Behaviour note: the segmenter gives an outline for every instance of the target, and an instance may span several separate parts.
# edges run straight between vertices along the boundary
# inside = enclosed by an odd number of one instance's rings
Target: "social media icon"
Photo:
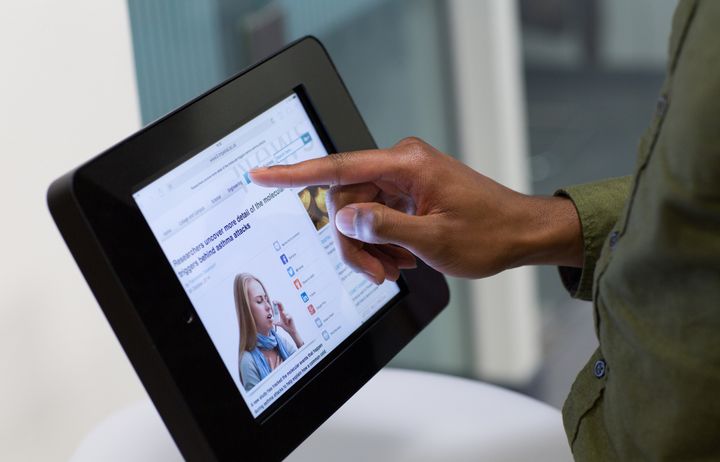
[[[284,254],[283,253],[280,257],[281,261],[284,265],[288,263],[288,259],[286,255]]]
[[[316,313],[316,309],[315,309],[314,305],[311,304],[307,306],[308,312],[311,314],[309,315],[314,315]]]
[[[302,286],[302,285],[299,279],[295,279],[293,282],[294,285],[296,289],[300,289]]]
[[[322,320],[318,317],[319,318],[315,318],[315,322],[317,326],[317,327],[321,327],[323,325]]]
[[[329,341],[330,335],[327,331],[323,331],[322,334],[323,338],[327,341],[328,339]]]
[[[302,142],[305,144],[306,144],[310,143],[311,139],[311,135],[309,133],[305,133],[301,135]]]
[[[278,241],[274,241],[273,244],[273,246],[276,251],[280,251],[281,250],[281,246],[279,242]]]
[[[309,297],[306,292],[302,292],[300,295],[303,302],[307,302],[309,301]]]
[[[290,267],[287,267],[287,272],[290,277],[291,277],[295,275],[295,271],[293,267],[292,266],[288,266]]]
[[[246,184],[250,184],[252,182],[250,176],[249,177],[249,172],[245,172],[243,175],[243,176],[245,180]]]

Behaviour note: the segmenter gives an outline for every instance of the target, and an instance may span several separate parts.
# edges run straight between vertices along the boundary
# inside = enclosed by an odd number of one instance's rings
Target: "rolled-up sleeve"
[[[584,248],[583,263],[583,268],[559,267],[560,276],[564,285],[572,297],[588,301],[592,299],[593,273],[605,240],[620,216],[630,191],[632,177],[627,176],[563,188],[557,191],[554,195],[569,198],[575,205],[581,224]]]

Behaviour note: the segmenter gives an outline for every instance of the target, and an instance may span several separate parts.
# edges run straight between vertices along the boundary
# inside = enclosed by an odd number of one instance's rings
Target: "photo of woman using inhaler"
[[[256,277],[247,273],[237,274],[234,283],[234,294],[236,310],[239,326],[239,369],[240,381],[248,392],[304,344],[297,331],[294,321],[285,311],[281,303],[270,299],[264,284]],[[273,305],[277,307],[275,311]]]

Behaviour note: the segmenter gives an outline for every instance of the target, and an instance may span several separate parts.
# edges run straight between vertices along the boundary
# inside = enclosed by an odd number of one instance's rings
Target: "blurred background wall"
[[[442,150],[523,191],[549,195],[560,186],[631,172],[637,141],[651,114],[662,79],[670,20],[677,0],[415,0],[116,0],[100,4],[85,0],[69,3],[34,0],[8,3],[0,17],[0,157],[5,178],[0,184],[6,216],[0,231],[6,257],[0,277],[0,460],[66,460],[85,433],[114,410],[145,396],[138,381],[54,227],[45,206],[44,195],[48,182],[130,133],[294,39],[309,33],[318,36],[328,49],[379,146],[388,146],[405,136],[418,135]],[[552,267],[516,271],[481,283],[452,279],[452,306],[393,361],[393,365],[443,372],[497,382],[560,407],[577,370],[595,346],[590,305],[569,300]]]
[[[663,79],[671,21],[677,0],[639,0],[628,2],[617,0],[521,0],[522,38],[530,170],[533,192],[540,194],[551,194],[562,186],[633,173],[637,144],[652,115]],[[570,300],[559,282],[556,267],[539,267],[538,271],[539,297],[542,314],[543,361],[540,369],[526,391],[556,406],[561,406],[577,371],[597,345],[589,303]]]
[[[51,181],[141,127],[126,3],[119,0],[104,2],[81,0],[66,3],[47,0],[3,2],[0,17],[0,150],[2,213],[0,228],[3,261],[0,267],[0,461],[66,461],[82,437],[98,422],[120,406],[142,397],[144,391],[54,226],[45,203],[45,192]]]

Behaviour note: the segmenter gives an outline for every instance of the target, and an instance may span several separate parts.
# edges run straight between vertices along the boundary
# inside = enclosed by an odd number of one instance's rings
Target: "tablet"
[[[334,412],[438,314],[449,301],[445,278],[422,263],[413,271],[403,271],[400,280],[376,285],[343,264],[332,238],[323,185],[298,188],[266,188],[255,185],[247,173],[253,167],[295,163],[341,151],[375,148],[374,142],[322,45],[309,36],[204,94],[55,181],[48,191],[48,204],[59,229],[118,338],[183,455],[190,460],[282,459]]]

